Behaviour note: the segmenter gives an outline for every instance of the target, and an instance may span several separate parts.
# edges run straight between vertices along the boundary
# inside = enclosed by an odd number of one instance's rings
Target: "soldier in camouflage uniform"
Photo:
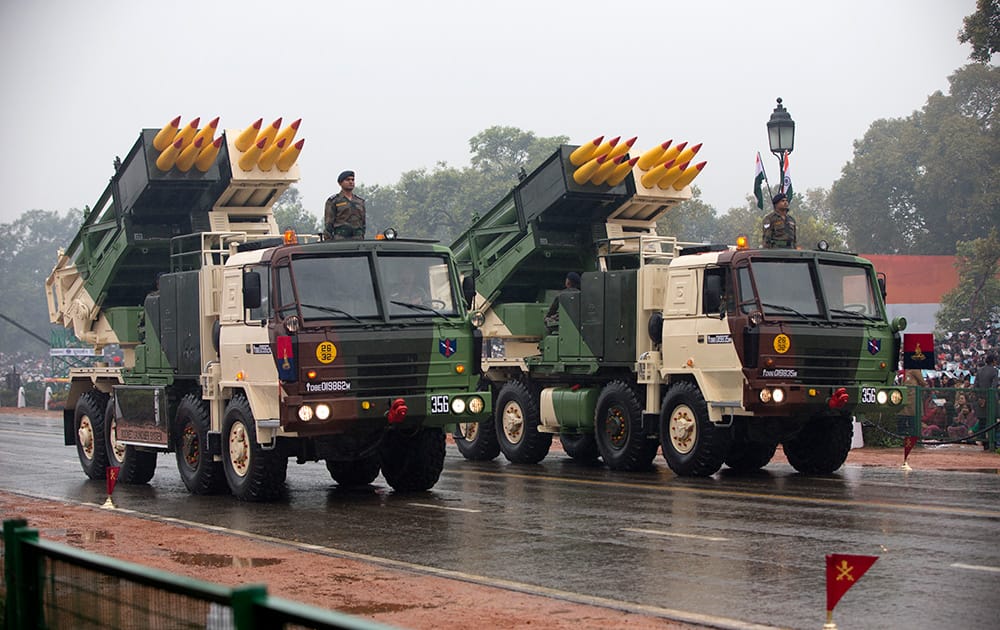
[[[777,193],[772,200],[774,211],[763,220],[763,248],[796,248],[796,226],[795,219],[787,213],[789,204],[785,193]]]
[[[338,182],[341,187],[340,193],[331,197],[326,201],[324,221],[324,235],[325,239],[340,240],[348,239],[361,240],[365,238],[366,216],[365,199],[353,194],[355,183],[355,175],[353,171],[348,170],[341,173],[338,177]]]

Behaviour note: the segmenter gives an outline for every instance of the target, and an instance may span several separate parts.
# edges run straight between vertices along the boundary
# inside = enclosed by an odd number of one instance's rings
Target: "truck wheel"
[[[756,442],[747,440],[744,438],[734,439],[725,460],[725,465],[738,472],[752,472],[765,466],[771,461],[777,446],[777,441],[765,442]]]
[[[800,473],[810,475],[824,475],[831,474],[842,466],[846,460],[852,443],[853,430],[852,419],[848,416],[833,418],[816,418],[807,423],[797,434],[783,441],[784,452],[790,464]]]
[[[386,435],[380,448],[382,474],[389,485],[397,492],[411,492],[428,490],[436,484],[443,468],[445,453],[445,435],[440,428],[424,428],[411,435],[393,430]]]
[[[710,422],[706,403],[699,389],[691,383],[686,381],[677,383],[669,388],[663,400],[660,417],[660,436],[664,458],[673,472],[680,476],[711,476],[720,469],[727,455],[730,444],[730,433],[728,428],[717,427]]]
[[[84,472],[88,478],[98,480],[105,479],[108,462],[106,442],[104,438],[104,418],[108,399],[108,395],[96,390],[90,390],[81,395],[76,404],[74,415],[74,425],[78,457]]]
[[[245,396],[241,394],[234,397],[227,407],[223,422],[223,467],[226,479],[231,491],[236,498],[243,501],[268,501],[278,498],[283,491],[287,468],[287,459],[278,448],[264,450],[257,440],[255,424],[249,404]]]
[[[605,463],[613,470],[635,471],[649,469],[655,456],[659,444],[654,440],[648,439],[642,428],[642,407],[634,390],[623,381],[611,381],[602,390],[595,407],[594,433],[598,449]]]
[[[558,436],[563,449],[572,459],[582,462],[592,462],[596,460],[600,457],[600,452],[594,434],[590,433],[578,433],[574,434],[562,433]]]
[[[226,489],[226,480],[221,461],[214,461],[208,447],[208,436],[211,422],[208,404],[196,393],[189,393],[183,397],[178,406],[174,424],[174,447],[179,473],[185,486],[190,493],[198,495],[206,495],[218,493]]]
[[[477,423],[459,423],[453,435],[455,442],[463,456],[468,460],[475,461],[487,461],[495,459],[500,452],[500,446],[494,426],[494,420],[490,419]]]
[[[149,482],[154,475],[157,462],[157,452],[141,450],[134,446],[127,446],[118,442],[116,434],[116,423],[113,400],[109,400],[106,409],[104,426],[105,430],[106,449],[109,465],[119,467],[118,483],[141,485]]]
[[[326,460],[326,466],[332,478],[341,486],[364,486],[369,484],[378,476],[380,469],[380,457],[376,454],[359,460],[349,461]]]
[[[508,460],[513,463],[532,464],[540,462],[547,454],[551,446],[552,434],[538,432],[540,417],[538,403],[525,384],[520,381],[511,381],[504,384],[499,391],[495,405],[495,419],[496,433],[500,449]]]

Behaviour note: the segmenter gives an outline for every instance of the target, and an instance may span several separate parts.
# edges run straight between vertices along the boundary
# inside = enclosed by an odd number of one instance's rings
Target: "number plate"
[[[873,387],[861,387],[861,403],[868,404],[876,404],[876,394],[877,390]]]
[[[446,395],[435,395],[431,397],[431,414],[446,414],[450,412],[449,397]]]

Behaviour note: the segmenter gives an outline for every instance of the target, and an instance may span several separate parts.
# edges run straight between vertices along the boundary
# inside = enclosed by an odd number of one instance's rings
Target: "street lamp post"
[[[777,105],[773,111],[767,124],[768,135],[770,150],[777,158],[779,162],[779,191],[784,189],[784,157],[786,153],[791,153],[794,147],[795,124],[788,112],[782,104],[782,97],[777,99]]]

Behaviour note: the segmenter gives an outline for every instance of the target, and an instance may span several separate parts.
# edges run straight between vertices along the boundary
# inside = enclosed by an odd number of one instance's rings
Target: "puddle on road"
[[[248,568],[269,566],[284,562],[280,558],[243,557],[224,554],[202,553],[191,553],[180,551],[173,551],[170,555],[172,560],[180,564],[195,566],[217,568],[231,567],[238,568]]]

